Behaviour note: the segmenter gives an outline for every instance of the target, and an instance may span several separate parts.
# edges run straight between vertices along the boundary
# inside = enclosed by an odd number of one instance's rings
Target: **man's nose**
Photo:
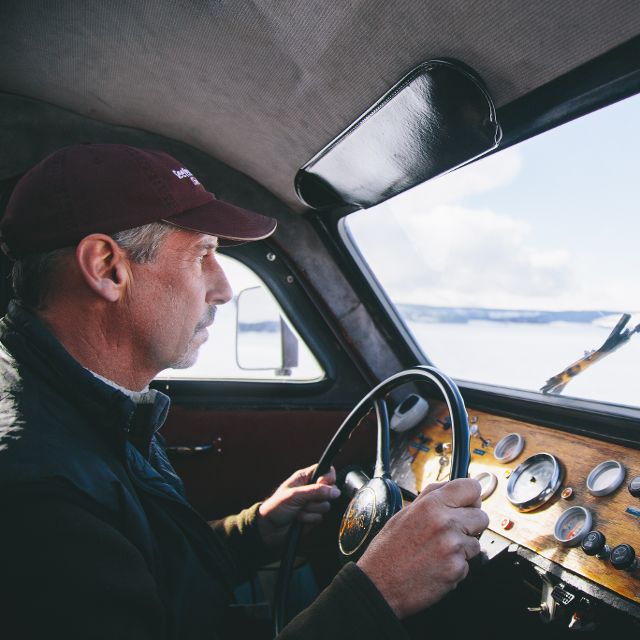
[[[232,299],[233,291],[224,271],[218,263],[211,276],[207,292],[206,301],[210,304],[218,305],[227,303]]]

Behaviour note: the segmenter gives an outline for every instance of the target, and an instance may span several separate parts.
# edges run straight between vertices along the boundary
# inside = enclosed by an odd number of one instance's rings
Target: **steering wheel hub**
[[[349,558],[360,549],[367,539],[372,529],[377,511],[376,506],[376,493],[372,487],[366,486],[359,491],[351,501],[343,517],[339,534],[339,549],[343,555]]]
[[[401,509],[402,505],[401,491],[395,482],[386,477],[374,477],[355,494],[347,508],[342,519],[338,540],[341,559],[343,563],[357,560],[366,549],[369,543],[393,515]]]

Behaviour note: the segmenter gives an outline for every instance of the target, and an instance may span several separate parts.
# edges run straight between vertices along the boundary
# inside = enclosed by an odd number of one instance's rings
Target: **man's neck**
[[[88,313],[83,315],[86,320],[81,325],[78,321],[78,315],[46,310],[37,313],[38,317],[43,321],[71,356],[85,368],[105,379],[125,389],[133,391],[145,391],[156,372],[146,371],[137,361],[134,348],[127,336],[119,336],[107,320],[97,321],[100,315]]]
[[[157,393],[157,391],[149,388],[148,386],[139,391],[132,390],[122,386],[111,380],[93,371],[88,370],[92,375],[111,387],[116,389],[126,395],[137,404],[153,404]]]

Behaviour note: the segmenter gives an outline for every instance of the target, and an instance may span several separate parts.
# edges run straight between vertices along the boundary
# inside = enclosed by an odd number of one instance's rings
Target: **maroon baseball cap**
[[[0,223],[0,240],[4,251],[13,258],[77,244],[84,237],[92,233],[110,234],[157,221],[164,221],[184,229],[219,237],[221,244],[236,244],[266,238],[275,231],[276,220],[216,199],[182,163],[165,153],[118,144],[81,144],[63,148],[45,158],[22,177],[15,187]]]

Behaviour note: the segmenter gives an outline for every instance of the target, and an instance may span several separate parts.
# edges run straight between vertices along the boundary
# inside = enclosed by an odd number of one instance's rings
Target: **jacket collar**
[[[11,301],[6,316],[0,320],[0,341],[20,365],[26,365],[34,374],[53,387],[81,411],[89,415],[91,419],[107,436],[120,442],[126,437],[146,455],[153,435],[163,424],[169,409],[170,399],[158,390],[151,404],[138,404],[117,388],[102,381],[86,369],[71,356],[43,322],[33,313],[15,301]]]

